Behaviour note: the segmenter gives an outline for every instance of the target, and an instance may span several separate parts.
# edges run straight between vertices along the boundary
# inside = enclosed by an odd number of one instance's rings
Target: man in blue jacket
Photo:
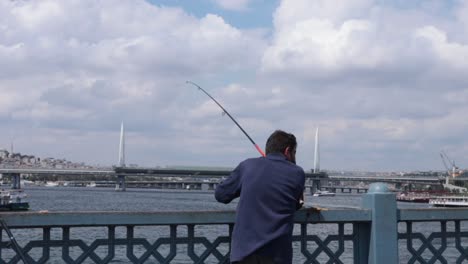
[[[228,178],[217,186],[214,197],[220,202],[227,203],[240,196],[237,208],[236,219],[231,242],[231,263],[269,263],[288,264],[292,263],[292,233],[294,224],[293,217],[296,210],[301,207],[305,181],[305,174],[302,168],[294,164],[297,145],[295,135],[277,129],[268,139],[266,145],[266,157],[253,158],[245,160],[238,165]]]

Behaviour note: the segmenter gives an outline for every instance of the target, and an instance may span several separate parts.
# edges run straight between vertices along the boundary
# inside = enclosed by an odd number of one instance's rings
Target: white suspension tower
[[[119,161],[118,165],[121,167],[125,167],[125,139],[124,124],[122,120],[121,127],[120,139],[119,154]]]
[[[314,162],[314,167],[313,171],[314,173],[318,173],[320,170],[320,164],[319,147],[319,128],[316,129],[315,141],[315,145]]]

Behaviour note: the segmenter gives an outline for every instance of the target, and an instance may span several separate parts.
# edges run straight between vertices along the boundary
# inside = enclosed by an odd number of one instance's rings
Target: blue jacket
[[[231,249],[231,262],[239,261],[254,253],[272,257],[275,263],[292,263],[292,243],[293,217],[297,207],[299,199],[304,192],[305,174],[302,168],[288,161],[284,155],[275,152],[264,157],[248,159],[240,163],[226,180],[218,185],[215,192],[215,197],[219,202],[228,203],[240,196],[237,208],[236,220],[232,236]]]

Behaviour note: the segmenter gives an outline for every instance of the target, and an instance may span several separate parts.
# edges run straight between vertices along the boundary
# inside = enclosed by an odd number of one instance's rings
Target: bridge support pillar
[[[321,181],[319,180],[312,180],[312,183],[310,189],[310,194],[312,195],[316,192],[321,189]]]
[[[369,186],[368,194],[363,195],[363,207],[372,210],[372,219],[370,231],[370,238],[368,263],[391,264],[399,262],[398,253],[398,243],[397,212],[396,195],[390,192],[386,184],[380,183],[374,183]]]
[[[125,175],[117,175],[117,178],[115,190],[118,191],[126,191],[126,186]]]
[[[12,173],[8,175],[12,176],[11,177],[12,189],[21,189],[21,174],[17,173]]]

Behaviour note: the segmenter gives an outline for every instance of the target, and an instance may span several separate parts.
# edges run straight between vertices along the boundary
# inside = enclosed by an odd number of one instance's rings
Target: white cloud
[[[446,33],[432,26],[426,26],[428,27],[421,28],[416,31],[416,36],[421,37],[426,39],[430,42],[432,47],[439,58],[452,66],[468,70],[468,61],[465,59],[468,58],[468,46],[461,43],[451,42],[448,41]]]
[[[47,0],[43,1],[5,1],[0,3],[0,88],[0,118],[3,124],[1,129],[7,134],[12,134],[27,127],[34,127],[24,134],[25,138],[43,128],[52,130],[69,131],[70,136],[77,131],[96,132],[98,136],[103,131],[112,131],[122,118],[144,138],[153,133],[171,134],[170,130],[177,122],[189,124],[191,129],[199,124],[184,121],[189,117],[185,114],[191,107],[183,107],[192,102],[195,94],[184,82],[188,79],[205,80],[211,76],[254,67],[259,63],[265,41],[259,33],[240,30],[225,22],[223,18],[212,13],[198,19],[179,8],[159,7],[142,0],[109,1],[77,0],[66,1]],[[107,141],[111,139],[97,136],[88,139]],[[59,137],[65,139],[66,135]]]
[[[463,32],[463,25],[455,21],[448,21],[414,9],[399,10],[389,5],[383,5],[375,1],[363,0],[341,2],[317,0],[313,1],[282,1],[274,16],[275,28],[273,41],[264,54],[262,68],[264,72],[277,74],[280,72],[293,71],[304,78],[315,79],[334,78],[336,74],[344,77],[349,73],[358,71],[362,72],[372,71],[378,73],[385,73],[390,69],[395,72],[407,72],[409,68],[421,72],[427,69],[428,64],[440,58],[446,61],[449,66],[458,67],[464,64],[463,59],[466,52],[466,45],[455,38],[450,40],[447,34],[453,35],[457,32],[443,32],[444,28],[458,26]],[[429,45],[422,43],[421,36],[430,41]],[[461,8],[456,10],[463,10],[467,7]],[[460,20],[464,20],[460,14]],[[439,56],[434,56],[434,52]]]
[[[456,15],[458,19],[461,23],[463,23],[465,29],[465,33],[468,29],[468,2],[466,1],[460,1],[460,8],[457,10]]]
[[[376,49],[375,51],[367,49],[365,42],[359,40],[359,35],[363,35],[373,31],[372,24],[367,21],[361,20],[353,20],[347,21],[337,28],[329,21],[311,18],[307,20],[298,22],[289,30],[285,30],[277,37],[273,46],[268,49],[265,54],[264,61],[265,70],[280,70],[286,68],[296,68],[309,67],[313,68],[322,67],[326,70],[337,70],[348,67],[351,65],[368,68],[374,67],[381,59],[381,54]]]
[[[468,68],[465,60],[468,56],[466,38],[461,37],[467,28],[464,14],[467,5],[463,4],[444,9],[458,15],[454,21],[449,14],[440,17],[441,11],[415,7],[402,8],[392,5],[393,2],[364,1],[291,1],[283,0],[275,13],[273,37],[263,56],[261,70],[262,75],[275,85],[287,87],[285,105],[291,106],[291,110],[281,107],[302,124],[294,126],[303,128],[306,148],[312,149],[316,126],[322,128],[323,148],[329,148],[335,152],[325,154],[337,164],[341,162],[366,167],[390,168],[387,163],[397,164],[404,168],[431,167],[433,163],[423,161],[432,160],[442,146],[454,149],[468,145],[468,140],[459,133],[468,127],[462,119],[465,108],[462,102],[468,86],[468,81],[464,73]],[[351,153],[358,153],[355,158],[350,158]],[[362,160],[373,161],[368,164]]]
[[[313,141],[316,127],[321,129],[324,168],[402,169],[409,168],[437,168],[432,159],[442,147],[453,152],[452,156],[467,156],[468,140],[464,134],[468,127],[462,118],[466,112],[468,81],[466,76],[468,51],[466,3],[460,1],[447,8],[443,5],[414,6],[398,1],[401,6],[392,5],[393,1],[351,0],[283,0],[274,13],[271,36],[236,28],[218,14],[207,14],[201,17],[191,16],[191,10],[153,5],[145,1],[77,0],[46,0],[42,1],[0,1],[0,129],[5,136],[0,138],[0,145],[9,145],[9,139],[14,137],[17,144],[32,153],[48,150],[47,156],[58,156],[53,153],[69,153],[81,161],[99,145],[99,155],[88,158],[100,162],[115,162],[118,145],[118,129],[122,118],[128,129],[129,155],[131,162],[150,165],[181,164],[233,165],[243,158],[256,154],[244,136],[213,102],[184,81],[195,81],[217,98],[262,147],[271,130],[278,128],[294,132],[300,141],[298,160],[306,169],[312,166]],[[219,6],[232,10],[248,10],[256,15],[250,1],[218,1]]]

